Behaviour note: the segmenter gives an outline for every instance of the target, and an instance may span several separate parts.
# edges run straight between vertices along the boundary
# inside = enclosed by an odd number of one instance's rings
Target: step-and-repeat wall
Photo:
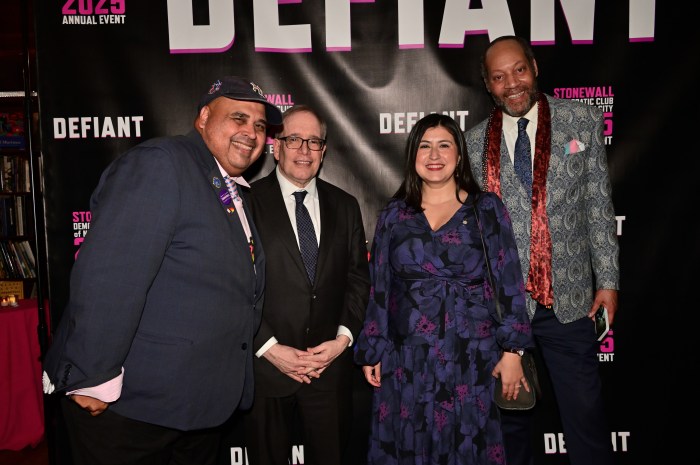
[[[259,84],[281,111],[300,102],[318,108],[328,121],[328,150],[320,176],[357,196],[362,208],[367,237],[372,240],[377,212],[400,184],[404,143],[413,124],[424,114],[443,111],[454,117],[465,131],[486,117],[493,105],[480,77],[479,58],[489,41],[503,34],[518,34],[532,41],[538,59],[540,89],[556,97],[580,100],[604,110],[605,134],[621,250],[622,290],[614,327],[600,345],[599,356],[610,419],[610,437],[619,465],[671,464],[693,441],[676,419],[685,416],[680,398],[693,399],[697,391],[690,381],[694,347],[692,290],[699,247],[693,217],[698,211],[697,202],[697,85],[700,80],[700,49],[690,7],[657,5],[655,0],[602,1],[588,0],[397,0],[172,0],[156,2],[117,0],[63,0],[59,2],[37,2],[37,45],[49,290],[54,327],[67,300],[69,272],[90,225],[89,197],[106,165],[125,150],[153,136],[186,133],[192,126],[198,100],[216,78],[231,74],[245,76]],[[567,464],[566,448],[550,388],[546,384],[537,417],[537,464]],[[371,391],[357,370],[354,434],[347,465],[364,465]],[[247,463],[238,418],[230,419],[220,463],[234,465]],[[245,174],[249,181],[265,175],[274,166],[270,144],[259,162]],[[290,464],[304,464],[303,443],[290,450]],[[49,421],[50,431],[61,437],[61,424]]]

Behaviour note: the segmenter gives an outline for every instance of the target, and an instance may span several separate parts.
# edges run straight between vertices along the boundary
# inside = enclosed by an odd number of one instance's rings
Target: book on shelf
[[[13,262],[10,257],[9,252],[6,246],[5,241],[0,241],[0,257],[1,265],[7,278],[17,278],[19,277]]]
[[[14,148],[21,149],[25,148],[24,114],[20,111],[16,111],[12,112],[0,112],[0,148]]]
[[[33,251],[30,244],[29,245],[29,241],[25,240],[20,242],[20,244],[23,248],[29,262],[30,263],[33,270],[36,270],[36,262]]]
[[[22,196],[18,196],[14,198],[15,204],[15,228],[17,236],[21,236],[25,235],[25,226],[24,221],[25,215],[23,198]]]
[[[18,250],[13,241],[8,241],[7,245],[10,255],[10,257],[13,261],[15,268],[17,270],[18,276],[16,277],[26,278],[30,278],[31,276],[28,271],[26,263],[19,254]]]
[[[29,161],[26,157],[11,155],[2,155],[1,164],[2,174],[0,177],[0,191],[10,193],[27,193],[31,191],[31,173]]]
[[[35,268],[29,258],[26,254],[25,249],[22,244],[29,243],[25,240],[22,241],[10,242],[14,250],[15,254],[23,273],[23,278],[36,278]]]
[[[19,195],[14,195],[0,194],[0,235],[5,236],[24,236],[33,234],[33,219],[30,200],[25,194]]]
[[[27,253],[27,249],[31,251],[31,247],[27,240],[18,241],[4,240],[0,242],[0,267],[2,271],[0,274],[3,278],[18,279],[31,279],[36,278],[35,260],[33,253]]]
[[[4,236],[12,236],[16,235],[16,216],[15,212],[16,206],[13,197],[9,196],[0,196],[0,234]]]

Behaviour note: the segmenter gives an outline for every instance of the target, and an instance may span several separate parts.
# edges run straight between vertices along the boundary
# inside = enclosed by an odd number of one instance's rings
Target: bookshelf
[[[30,141],[26,127],[34,117],[26,118],[27,111],[32,111],[33,101],[32,95],[26,97],[23,91],[0,91],[0,285],[0,293],[8,293],[10,289],[21,289],[21,292],[12,292],[16,296],[30,297],[35,295],[37,276],[35,218],[34,214],[33,171],[33,164]]]
[[[45,247],[44,242],[41,161],[39,125],[39,102],[36,83],[37,74],[34,17],[34,0],[8,0],[3,3],[3,13],[0,17],[0,82],[0,294],[23,294],[24,298],[43,297],[43,277],[45,273]]]

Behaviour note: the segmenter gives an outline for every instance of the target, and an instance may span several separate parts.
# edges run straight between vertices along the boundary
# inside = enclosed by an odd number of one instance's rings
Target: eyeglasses
[[[324,146],[326,141],[323,139],[316,138],[306,139],[296,136],[288,136],[284,137],[278,137],[278,139],[284,141],[286,148],[291,149],[300,149],[305,141],[309,150],[314,151],[318,151],[322,150]]]

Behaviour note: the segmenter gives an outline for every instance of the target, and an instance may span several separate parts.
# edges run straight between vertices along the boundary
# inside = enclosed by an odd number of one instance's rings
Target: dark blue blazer
[[[44,362],[44,369],[59,393],[98,385],[116,377],[124,367],[122,396],[109,408],[125,417],[186,431],[222,424],[238,408],[247,408],[253,401],[252,341],[261,319],[265,256],[249,212],[255,247],[255,268],[238,214],[221,197],[226,187],[214,158],[196,131],[184,136],[161,138],[144,142],[116,159],[106,168],[91,199],[92,222],[71,273],[69,301]]]

